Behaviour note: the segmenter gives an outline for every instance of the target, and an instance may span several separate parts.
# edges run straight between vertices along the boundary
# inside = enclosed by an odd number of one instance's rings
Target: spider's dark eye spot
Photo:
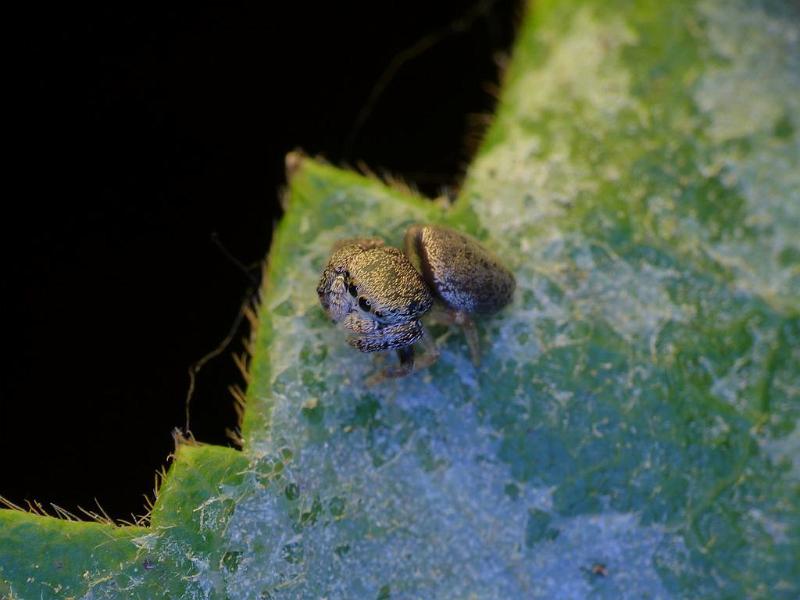
[[[419,306],[419,303],[416,301],[412,301],[409,305],[409,313],[416,313]]]
[[[375,310],[374,313],[378,318],[382,318],[384,316],[382,312],[377,310]]]
[[[370,302],[365,298],[363,296],[358,299],[358,303],[361,308],[365,311],[369,311],[371,306]]]
[[[356,287],[352,284],[349,284],[348,289],[349,292],[351,296],[356,297],[358,294]]]

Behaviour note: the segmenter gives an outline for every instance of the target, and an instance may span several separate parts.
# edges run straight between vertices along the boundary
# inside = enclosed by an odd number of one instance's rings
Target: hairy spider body
[[[415,363],[413,344],[423,342],[427,349],[425,367],[436,360],[438,352],[419,319],[432,308],[435,298],[443,305],[449,320],[464,327],[473,360],[477,364],[479,360],[477,331],[471,319],[470,314],[489,314],[498,311],[511,301],[515,287],[514,275],[493,254],[472,238],[449,228],[436,225],[414,225],[407,230],[404,245],[406,254],[395,248],[387,246],[379,238],[359,238],[339,241],[334,248],[317,287],[320,303],[331,319],[349,332],[347,343],[363,352],[396,349],[400,360],[399,368],[386,370],[379,378],[400,376],[411,372]]]

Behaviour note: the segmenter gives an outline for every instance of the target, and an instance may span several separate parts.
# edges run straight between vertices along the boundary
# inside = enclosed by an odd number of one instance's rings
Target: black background
[[[479,132],[472,115],[491,113],[499,75],[496,58],[509,50],[520,8],[517,1],[407,1],[394,4],[373,2],[193,4],[151,7],[138,3],[109,3],[105,6],[48,8],[16,18],[14,64],[4,86],[11,103],[3,201],[0,324],[5,357],[0,372],[0,495],[20,504],[30,499],[76,511],[78,505],[96,510],[95,499],[116,519],[144,512],[143,495],[152,493],[153,476],[173,448],[171,430],[183,426],[188,367],[225,338],[259,269],[241,270],[219,245],[244,266],[257,264],[267,253],[273,225],[279,217],[284,153],[296,147],[341,165],[362,160],[372,169],[398,175],[432,197],[457,185]],[[192,432],[200,441],[229,445],[225,430],[237,424],[228,385],[242,382],[229,354],[242,348],[238,342],[200,371],[192,404]],[[367,113],[368,99],[388,68],[393,74]],[[248,333],[244,323],[236,339]]]

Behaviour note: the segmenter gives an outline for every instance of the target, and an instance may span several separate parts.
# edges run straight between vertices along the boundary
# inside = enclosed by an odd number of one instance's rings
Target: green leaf
[[[470,169],[458,202],[448,210],[354,174],[305,158],[290,180],[290,207],[274,238],[262,302],[244,424],[245,452],[183,445],[163,487],[148,530],[70,523],[8,511],[0,512],[0,592],[16,597],[155,598],[458,598],[581,597],[634,598],[793,598],[800,595],[800,105],[800,13],[791,2],[571,2],[537,1],[521,28],[495,121]],[[377,367],[370,356],[354,352],[320,310],[314,288],[333,242],[346,237],[377,234],[396,246],[413,222],[442,222],[480,237],[514,269],[519,286],[512,306],[478,323],[484,362],[476,369],[459,331],[442,340],[442,359],[428,370],[370,388],[363,382]]]

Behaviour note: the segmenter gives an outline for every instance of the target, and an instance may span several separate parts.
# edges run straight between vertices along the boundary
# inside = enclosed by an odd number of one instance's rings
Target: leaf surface
[[[800,12],[790,2],[573,2],[536,1],[521,28],[495,121],[473,163],[456,205],[447,210],[375,181],[307,159],[291,179],[289,210],[273,238],[244,422],[245,452],[194,446],[182,447],[159,498],[150,530],[113,529],[0,512],[0,581],[18,597],[53,597],[54,585],[70,586],[77,597],[188,598],[660,598],[709,597],[794,598],[800,594],[800,77]],[[369,356],[352,351],[318,306],[314,287],[334,241],[374,234],[399,247],[406,227],[415,222],[443,223],[477,236],[507,262],[518,279],[513,305],[478,324],[484,357],[479,369],[471,364],[463,335],[433,324],[443,355],[431,369],[370,388],[363,381],[378,368]],[[34,571],[17,557],[19,548],[42,553],[49,543],[74,550],[80,569],[61,575],[53,565]],[[109,539],[109,552],[97,550],[98,531]]]

